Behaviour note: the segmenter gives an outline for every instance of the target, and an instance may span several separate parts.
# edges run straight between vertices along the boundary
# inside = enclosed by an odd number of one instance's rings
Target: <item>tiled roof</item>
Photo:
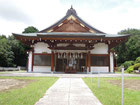
[[[73,33],[65,32],[52,32],[48,33],[26,33],[28,34],[25,33],[21,34],[13,33],[13,35],[17,36],[32,37],[104,37],[109,38],[126,37],[130,35],[124,35],[112,34],[108,34],[96,33],[98,34],[94,33],[77,33],[71,32]]]

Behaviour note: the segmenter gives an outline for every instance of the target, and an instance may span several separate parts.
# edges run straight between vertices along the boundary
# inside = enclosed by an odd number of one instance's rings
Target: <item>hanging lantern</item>
[[[58,58],[60,58],[59,52],[58,54]]]
[[[64,58],[66,58],[66,53],[64,53]]]

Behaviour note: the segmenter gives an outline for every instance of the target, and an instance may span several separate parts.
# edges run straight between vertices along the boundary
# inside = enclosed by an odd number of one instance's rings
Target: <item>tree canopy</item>
[[[30,47],[21,43],[20,41],[16,40],[14,36],[12,35],[7,38],[5,35],[1,35],[0,38],[0,66],[4,67],[15,66],[26,66],[27,58],[26,50],[27,51],[29,48],[30,50]],[[23,32],[24,33],[31,33],[38,32],[38,29],[32,26],[26,28],[25,29]]]
[[[136,29],[126,29],[121,31],[120,30],[119,34],[127,34],[131,35],[126,43],[123,43],[118,46],[114,48],[115,50],[118,54],[118,63],[124,63],[126,61],[135,60],[139,55],[140,57],[140,30]]]
[[[38,29],[32,26],[28,26],[30,27],[25,28],[23,32],[21,33],[34,33],[40,31]]]
[[[30,47],[23,44],[19,41],[15,39],[16,38],[12,35],[13,36],[9,36],[8,39],[9,42],[11,47],[11,51],[14,53],[14,57],[13,62],[15,66],[26,66],[26,62],[27,58],[26,50],[30,49]]]
[[[2,35],[1,37],[0,35],[0,66],[7,66],[5,67],[9,66],[13,66],[14,52],[13,54],[12,49],[9,42],[8,43],[8,38],[7,40],[6,36]]]

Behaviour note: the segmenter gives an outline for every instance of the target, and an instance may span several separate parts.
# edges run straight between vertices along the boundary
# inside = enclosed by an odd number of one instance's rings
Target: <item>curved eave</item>
[[[131,36],[132,35],[124,35],[112,34],[106,34],[106,36],[104,37],[109,38],[127,38]]]
[[[37,33],[28,33],[22,34],[12,33],[12,35],[14,35],[16,37],[37,37]]]
[[[48,33],[38,33],[37,36],[45,36],[43,37],[49,36],[53,36],[51,37],[55,36],[59,36],[57,37],[61,36],[68,37],[66,36],[75,37],[82,37],[87,36],[91,37],[92,36],[101,37],[105,37],[105,34],[101,34],[89,33],[78,33],[70,32],[72,33],[66,32],[52,32]]]
[[[53,32],[49,33],[29,33],[25,34],[27,33],[21,34],[12,33],[15,37],[19,37],[34,38],[41,38],[39,37],[43,38],[41,37],[48,38],[96,38],[111,39],[123,38],[127,38],[131,35],[119,35],[105,34],[101,34],[87,33],[74,33],[60,32]]]

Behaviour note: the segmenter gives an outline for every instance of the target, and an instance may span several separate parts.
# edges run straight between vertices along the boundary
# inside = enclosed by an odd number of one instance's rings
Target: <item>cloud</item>
[[[140,10],[140,0],[0,0],[0,24],[1,22],[0,30],[1,28],[0,34],[10,34],[11,32],[20,33],[27,27],[32,25],[36,27],[40,30],[41,30],[48,27],[53,24],[64,16],[72,4],[73,6],[79,16],[88,23],[92,25],[94,27],[98,29],[107,33],[116,33],[124,29],[129,28],[140,28],[139,19],[140,19],[140,15],[138,14]]]
[[[0,17],[6,20],[11,21],[16,21],[26,23],[31,23],[32,21],[28,15],[20,8],[12,2],[9,0],[1,0],[0,3]]]
[[[90,24],[94,27],[104,32],[109,33],[115,34],[120,31],[129,28],[138,28],[139,30],[140,26],[139,28],[140,25],[138,21],[139,21],[140,15],[138,15],[138,14],[140,10],[140,0],[116,0],[96,0],[89,0],[84,3],[84,4],[82,3],[80,7],[76,5],[74,6],[76,9],[79,16]],[[82,2],[81,0],[80,4]]]

